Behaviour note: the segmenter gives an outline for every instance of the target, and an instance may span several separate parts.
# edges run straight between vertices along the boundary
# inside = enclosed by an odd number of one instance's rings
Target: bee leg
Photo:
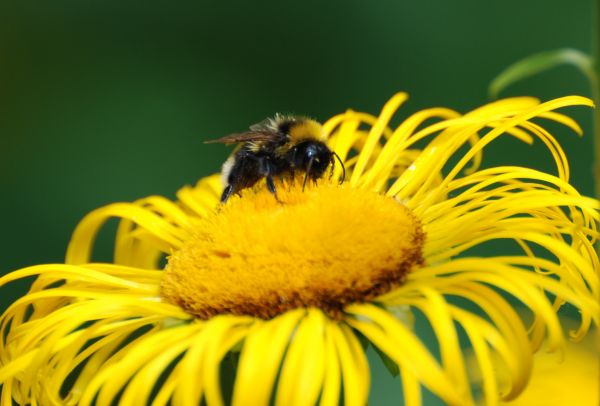
[[[307,166],[306,171],[304,178],[302,188],[303,193],[305,188],[308,179],[309,179],[311,173],[311,169],[314,161],[314,158],[310,158],[310,159]]]
[[[226,202],[231,195],[233,191],[233,185],[229,185],[225,187],[221,196],[220,201],[223,205]]]
[[[266,184],[268,189],[274,196],[277,201],[279,201],[276,191],[275,185],[272,176],[273,171],[274,173],[274,168],[271,162],[268,157],[263,157],[260,161],[261,171],[266,180]]]
[[[270,175],[267,175],[266,178],[266,182],[268,190],[272,193],[277,201],[279,201],[279,198],[278,198],[275,186],[273,179]]]
[[[294,163],[296,162],[296,157],[298,148],[294,147],[291,151],[292,151],[292,155],[291,160],[292,164],[290,166],[289,170],[291,182],[290,183],[290,188],[293,183],[294,186],[296,182],[295,171]]]
[[[293,184],[294,186],[295,184],[295,172],[293,167],[292,166],[289,170],[290,175],[289,177],[288,190],[291,190]]]

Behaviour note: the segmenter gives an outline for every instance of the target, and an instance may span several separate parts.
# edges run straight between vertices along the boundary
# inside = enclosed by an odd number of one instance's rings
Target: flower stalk
[[[597,106],[594,110],[593,115],[594,149],[594,164],[593,162],[595,193],[596,197],[600,198],[600,106],[600,26],[600,3],[596,1],[593,6],[595,9],[593,13],[592,30],[592,51],[594,71],[594,75],[590,78],[591,82],[592,97]]]

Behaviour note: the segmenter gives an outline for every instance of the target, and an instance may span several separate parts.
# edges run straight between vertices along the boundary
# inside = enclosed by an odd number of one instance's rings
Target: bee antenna
[[[337,153],[333,152],[333,154],[340,164],[342,169],[342,176],[340,182],[341,185],[343,183],[345,179],[346,173],[345,167],[343,162]]]
[[[305,176],[303,182],[302,190],[304,193],[305,186],[307,182],[312,166],[314,158],[311,158],[308,163],[308,165],[306,169]]]
[[[335,160],[332,152],[332,156],[331,154],[330,159],[331,167],[330,172],[329,179],[331,179],[334,173],[335,164]]]

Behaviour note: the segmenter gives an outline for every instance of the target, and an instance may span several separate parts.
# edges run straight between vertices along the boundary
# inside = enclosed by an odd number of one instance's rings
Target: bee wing
[[[281,114],[277,113],[274,118],[267,118],[258,123],[251,125],[249,128],[251,132],[277,132],[277,123],[281,118]]]
[[[285,136],[285,135],[272,131],[247,131],[249,132],[231,134],[214,140],[205,141],[205,143],[221,143],[228,144],[245,142],[268,141],[281,141]]]

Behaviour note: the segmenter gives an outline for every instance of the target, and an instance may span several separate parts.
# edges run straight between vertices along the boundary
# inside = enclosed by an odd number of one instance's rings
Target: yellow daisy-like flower
[[[500,402],[504,406],[559,406],[566,405],[589,406],[598,406],[600,402],[600,389],[598,385],[600,381],[600,360],[598,356],[600,352],[600,339],[599,332],[596,328],[593,333],[587,335],[582,342],[567,342],[566,348],[559,353],[550,353],[542,349],[534,355],[534,361],[531,379],[526,389],[516,399],[506,402]],[[565,328],[573,325],[569,319],[560,318]],[[498,365],[498,371],[502,371],[502,366]],[[482,377],[475,377],[476,382]],[[467,366],[471,360],[468,356]]]
[[[13,303],[1,317],[1,405],[19,404],[122,405],[225,405],[313,405],[365,405],[371,377],[363,343],[373,345],[400,374],[406,405],[420,405],[423,386],[449,405],[470,405],[481,397],[489,405],[516,398],[526,387],[532,368],[533,354],[545,340],[550,351],[564,348],[565,338],[556,312],[567,303],[580,311],[580,325],[569,334],[578,341],[598,319],[599,263],[593,245],[598,236],[599,202],[582,196],[569,183],[569,166],[559,142],[534,119],[549,119],[581,132],[574,120],[554,111],[564,106],[593,105],[589,99],[573,96],[542,103],[532,98],[513,98],[491,103],[464,115],[441,107],[415,113],[394,129],[389,122],[407,95],[398,93],[385,106],[378,117],[352,111],[331,118],[323,127],[330,147],[346,162],[347,182],[337,185],[342,169],[337,164],[332,180],[324,179],[302,191],[301,181],[278,184],[278,202],[261,184],[218,206],[222,186],[217,175],[204,178],[194,187],[180,189],[176,203],[157,195],[131,203],[116,203],[91,212],[78,226],[69,245],[65,264],[33,266],[1,277],[0,285],[27,276],[37,276],[28,294]],[[556,176],[516,165],[479,169],[482,150],[499,136],[511,136],[530,144],[536,137],[548,147],[557,165]],[[96,234],[109,218],[119,218],[113,265],[90,262]],[[413,314],[426,323],[438,342],[433,346],[426,345],[413,325]],[[479,247],[489,247],[506,255],[481,256]],[[224,391],[226,370],[235,370],[234,382]],[[529,309],[530,319],[514,309],[517,303]],[[466,354],[473,354],[475,368],[467,367]],[[497,376],[498,361],[509,378]],[[474,387],[475,374],[482,384]]]

